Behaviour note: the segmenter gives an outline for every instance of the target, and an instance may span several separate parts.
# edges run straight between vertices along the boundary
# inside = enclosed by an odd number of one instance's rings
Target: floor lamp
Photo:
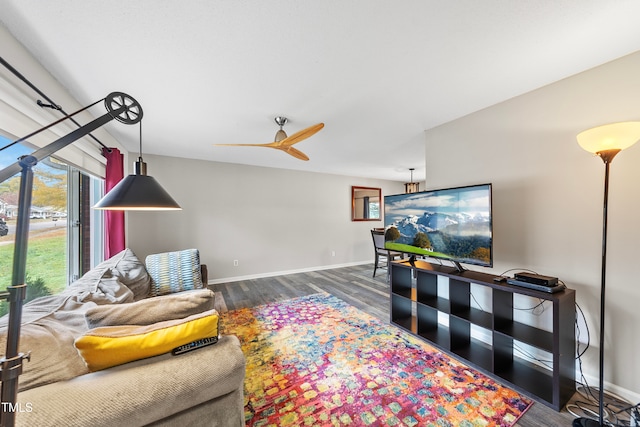
[[[9,300],[9,318],[7,330],[6,353],[0,360],[0,378],[2,382],[0,393],[2,408],[0,415],[0,423],[1,427],[14,426],[19,375],[22,373],[24,360],[29,360],[30,354],[18,353],[23,301],[26,295],[26,264],[32,189],[33,185],[33,168],[37,163],[114,119],[125,124],[135,124],[141,121],[143,113],[141,107],[135,99],[121,92],[113,92],[103,99],[11,143],[21,142],[91,107],[104,100],[107,113],[29,155],[21,157],[17,162],[0,171],[0,183],[21,172],[11,287],[7,288],[8,292],[0,293],[0,298]],[[181,209],[177,204],[152,177],[146,176],[146,166],[140,153],[135,172],[113,188],[99,203],[99,209]],[[146,206],[140,206],[139,199],[144,199]]]
[[[605,165],[602,241],[601,280],[600,317],[599,376],[599,408],[597,420],[584,417],[574,419],[572,427],[594,427],[605,426],[604,407],[604,344],[605,322],[605,298],[606,264],[607,227],[609,172],[611,161],[620,151],[634,145],[640,138],[640,122],[622,122],[600,126],[586,130],[577,135],[578,144],[585,150],[595,154],[601,158]]]

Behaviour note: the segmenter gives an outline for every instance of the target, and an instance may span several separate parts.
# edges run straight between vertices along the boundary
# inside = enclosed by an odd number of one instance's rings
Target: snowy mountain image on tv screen
[[[408,253],[447,259],[458,262],[487,266],[492,266],[492,228],[491,205],[491,184],[389,196],[385,197],[384,211],[385,225],[385,245],[387,249]]]

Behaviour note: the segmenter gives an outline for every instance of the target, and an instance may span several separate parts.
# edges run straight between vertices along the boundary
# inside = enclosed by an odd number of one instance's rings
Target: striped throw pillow
[[[204,287],[201,275],[199,253],[198,249],[187,249],[185,250],[153,254],[146,257],[145,264],[151,278],[150,296],[156,296],[179,292],[187,290],[200,289]]]

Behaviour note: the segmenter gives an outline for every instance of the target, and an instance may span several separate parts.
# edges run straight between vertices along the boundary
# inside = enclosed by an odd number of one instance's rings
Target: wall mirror
[[[352,221],[379,221],[381,218],[381,189],[379,188],[364,187],[352,186]]]

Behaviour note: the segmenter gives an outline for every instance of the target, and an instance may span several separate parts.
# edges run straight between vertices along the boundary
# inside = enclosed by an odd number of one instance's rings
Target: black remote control
[[[175,348],[171,351],[172,355],[177,355],[181,354],[203,347],[214,344],[218,342],[218,336],[209,337],[198,340],[192,342]]]

